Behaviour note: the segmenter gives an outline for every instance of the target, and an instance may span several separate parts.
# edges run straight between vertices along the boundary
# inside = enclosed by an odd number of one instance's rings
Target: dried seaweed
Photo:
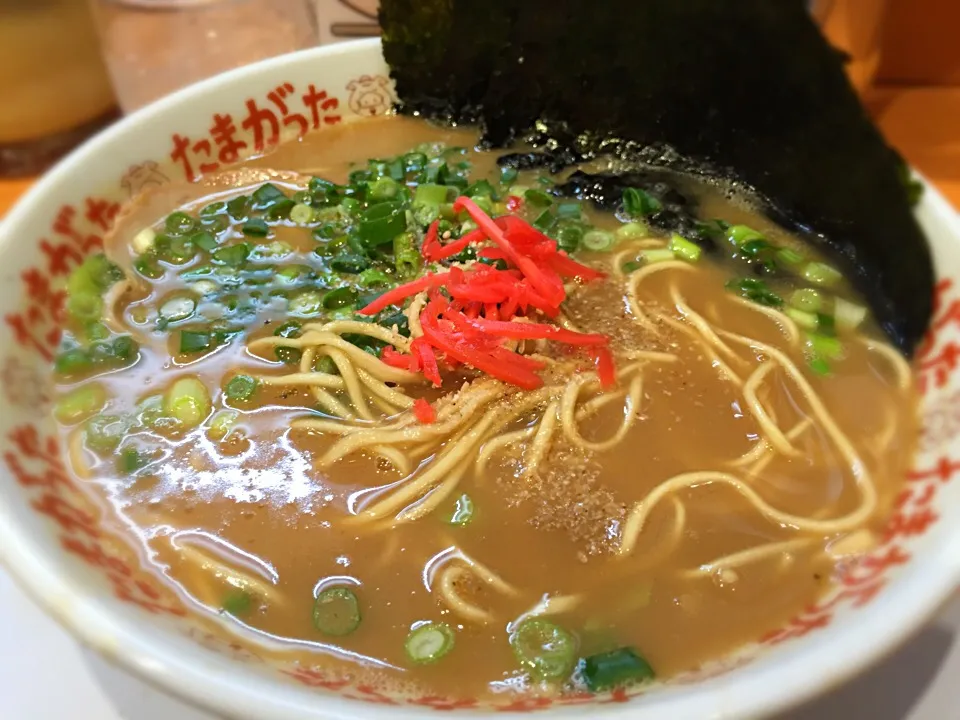
[[[532,139],[547,152],[527,159],[554,169],[595,153],[611,151],[642,166],[660,165],[737,180],[754,189],[775,219],[806,234],[833,256],[869,301],[880,324],[904,351],[910,354],[929,325],[934,277],[929,249],[912,213],[899,170],[899,159],[866,116],[844,74],[840,55],[825,41],[800,0],[616,0],[592,2],[424,0],[382,0],[381,11],[385,55],[395,77],[401,110],[445,121],[480,123],[487,143],[501,147],[519,137]]]

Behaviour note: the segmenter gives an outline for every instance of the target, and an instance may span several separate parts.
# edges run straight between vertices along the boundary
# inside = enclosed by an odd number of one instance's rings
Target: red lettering
[[[340,115],[332,112],[339,108],[339,100],[328,96],[326,90],[319,90],[311,83],[302,98],[305,107],[309,109],[311,114],[311,127],[316,130],[323,125],[329,125],[339,123],[342,119]]]
[[[194,154],[201,155],[206,158],[211,158],[211,143],[209,139],[204,138],[194,143],[192,147]],[[211,173],[219,170],[219,164],[215,162],[201,162],[198,167],[200,175]]]
[[[116,202],[99,198],[86,198],[85,203],[85,219],[105,232],[109,230],[112,226],[113,221],[120,209],[120,204]]]
[[[267,98],[280,110],[283,126],[287,127],[295,123],[298,125],[298,136],[304,135],[308,128],[308,122],[305,116],[299,113],[291,113],[285,100],[286,97],[294,92],[294,87],[288,82],[276,88],[268,94]]]
[[[198,176],[195,172],[188,153],[191,145],[190,138],[177,134],[172,135],[173,148],[170,154],[170,159],[175,163],[179,163],[183,169],[186,179],[191,182],[196,180]]]
[[[259,107],[254,99],[246,100],[247,116],[241,123],[241,127],[252,132],[254,140],[254,147],[256,151],[261,151],[276,144],[279,139],[280,127],[278,119],[272,110]],[[264,133],[264,123],[268,129],[267,134]]]
[[[950,480],[956,472],[960,471],[960,462],[953,461],[946,457],[941,457],[932,469],[921,471],[910,471],[907,476],[908,480],[912,482],[921,481],[935,478],[944,483]]]
[[[218,160],[224,164],[231,164],[237,162],[240,157],[240,151],[247,147],[247,143],[236,139],[237,129],[230,114],[222,115],[216,113],[213,117],[213,124],[210,129],[211,136],[218,148]]]
[[[95,538],[100,536],[95,517],[89,513],[74,506],[65,500],[60,495],[46,490],[38,500],[32,501],[31,505],[39,512],[46,515],[59,525],[64,532],[72,534],[79,533]]]

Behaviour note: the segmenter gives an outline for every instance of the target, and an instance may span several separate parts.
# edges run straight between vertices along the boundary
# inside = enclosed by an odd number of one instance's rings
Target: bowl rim
[[[252,672],[231,673],[239,664],[217,655],[204,658],[177,651],[155,624],[138,622],[124,613],[114,613],[79,581],[58,572],[55,560],[26,533],[18,531],[13,509],[0,492],[0,561],[30,597],[75,637],[146,682],[204,709],[231,716],[277,720],[320,718],[346,720],[360,716],[383,718],[421,718],[436,711],[412,706],[379,706],[290,684]],[[857,614],[857,619],[817,636],[817,650],[802,642],[784,649],[777,662],[755,665],[747,672],[737,672],[648,695],[641,708],[636,702],[594,709],[606,717],[654,717],[667,710],[672,718],[754,718],[785,710],[851,678],[885,656],[928,621],[960,583],[960,530],[954,530],[943,542],[914,561],[892,587]],[[0,223],[0,258],[15,241],[11,228],[46,210],[44,200],[64,175],[75,174],[142,121],[160,114],[184,111],[192,102],[225,85],[274,73],[292,64],[342,62],[349,64],[354,56],[380,51],[379,37],[297,51],[234,69],[182,89],[130,114],[71,153],[34,185]],[[926,181],[923,208],[948,229],[953,241],[960,247],[960,214]],[[584,708],[568,707],[546,711],[553,716],[580,715]],[[826,638],[833,648],[826,653]]]

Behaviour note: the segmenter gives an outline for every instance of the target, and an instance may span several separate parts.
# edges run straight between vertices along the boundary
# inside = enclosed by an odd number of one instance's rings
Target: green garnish
[[[627,684],[654,679],[656,675],[649,663],[632,648],[627,647],[590,656],[581,660],[579,666],[580,673],[587,688],[593,692],[603,691]]]
[[[242,233],[247,236],[258,237],[264,237],[268,235],[269,231],[269,227],[265,219],[258,217],[253,217],[244,222],[241,228]]]
[[[429,622],[418,627],[410,632],[404,644],[407,655],[416,664],[427,664],[435,662],[450,652],[455,644],[455,636],[453,631],[446,623],[439,623]]]
[[[315,601],[313,612],[313,621],[315,626],[321,633],[331,636],[345,636],[355,631],[361,623],[361,615],[357,596],[351,589],[343,587],[331,587],[320,592]]]
[[[256,392],[258,384],[256,379],[248,375],[242,374],[238,374],[231,378],[227,383],[224,389],[226,397],[231,400],[244,402],[250,400]]]
[[[576,640],[569,632],[558,625],[538,618],[527,618],[518,624],[510,637],[510,644],[517,660],[522,667],[538,679],[555,680],[566,678],[574,668],[576,657]]]
[[[668,247],[674,254],[678,258],[690,262],[695,262],[700,259],[702,252],[700,246],[678,234],[673,234],[669,242]]]
[[[656,198],[642,189],[634,188],[628,188],[623,191],[623,197],[622,195],[624,214],[631,219],[637,219],[650,214],[657,212],[662,209],[662,203]]]

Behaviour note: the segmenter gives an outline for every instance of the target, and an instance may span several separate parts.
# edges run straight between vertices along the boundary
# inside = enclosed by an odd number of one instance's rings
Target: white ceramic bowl
[[[378,41],[361,41],[277,58],[205,81],[137,112],[80,148],[37,184],[4,221],[0,233],[0,376],[3,390],[0,447],[0,558],[28,592],[78,638],[142,677],[206,708],[231,717],[276,720],[367,717],[388,719],[429,717],[438,709],[459,709],[476,716],[534,709],[555,718],[583,714],[586,701],[594,717],[645,719],[749,718],[770,714],[841,683],[912,634],[954,590],[960,577],[960,417],[960,221],[949,205],[929,186],[917,213],[933,245],[940,285],[934,331],[917,359],[923,390],[923,431],[919,453],[885,543],[852,569],[828,596],[772,635],[739,652],[663,685],[596,697],[535,701],[505,697],[492,706],[471,698],[387,697],[373,687],[339,679],[323,671],[274,662],[207,631],[195,618],[185,614],[158,579],[140,567],[132,547],[97,524],[100,510],[65,472],[48,415],[50,370],[64,277],[85,253],[97,247],[116,205],[148,185],[206,171],[231,158],[238,141],[249,151],[283,136],[390,109],[392,93]],[[235,132],[223,132],[229,114]]]

